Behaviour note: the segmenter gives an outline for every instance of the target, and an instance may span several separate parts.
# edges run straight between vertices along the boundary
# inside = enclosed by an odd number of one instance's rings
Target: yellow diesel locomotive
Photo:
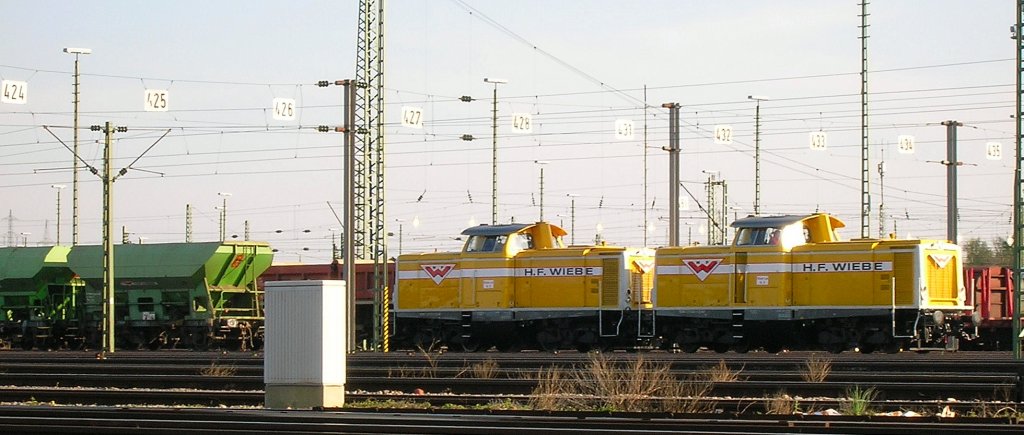
[[[631,340],[650,339],[655,334],[652,298],[654,253],[651,249],[604,246],[565,246],[562,241],[563,229],[545,222],[531,224],[480,225],[461,232],[466,238],[462,252],[413,254],[401,255],[397,263],[397,288],[394,299],[396,344],[424,348],[442,345],[457,350],[473,351],[494,346],[503,351],[517,350],[526,347],[548,350],[573,347],[582,351],[610,346],[632,345]]]
[[[748,217],[733,222],[737,234],[730,246],[665,247],[657,249],[655,298],[657,333],[666,344],[692,353],[702,346],[723,352],[729,349],[742,352],[759,346],[771,352],[783,349],[821,349],[838,352],[855,347],[863,352],[940,347],[955,350],[960,339],[970,338],[970,322],[959,247],[944,241],[924,240],[866,239],[839,241],[835,230],[844,226],[839,219],[826,213],[796,216]]]

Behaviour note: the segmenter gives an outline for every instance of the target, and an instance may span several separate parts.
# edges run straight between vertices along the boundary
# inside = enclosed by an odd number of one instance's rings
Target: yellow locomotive
[[[798,216],[749,217],[735,221],[736,237],[730,246],[663,247],[657,250],[655,302],[658,335],[669,345],[690,352],[704,346],[721,352],[731,349],[742,352],[758,346],[770,350],[812,348],[837,352],[854,347],[863,352],[918,347],[942,347],[955,350],[960,338],[967,338],[970,321],[960,322],[972,307],[967,307],[960,248],[944,241],[924,240],[866,239],[839,242],[835,230],[845,225],[835,217],[824,213]]]
[[[604,246],[565,246],[562,241],[563,229],[545,222],[530,224],[481,225],[463,230],[466,241],[461,252],[414,254],[400,255],[397,264],[397,286],[394,303],[396,339],[402,344],[426,348],[437,345],[469,351],[495,346],[504,351],[533,347],[549,350],[568,347],[584,350],[622,344],[626,341],[653,337],[655,332],[652,299],[654,253],[651,249]]]

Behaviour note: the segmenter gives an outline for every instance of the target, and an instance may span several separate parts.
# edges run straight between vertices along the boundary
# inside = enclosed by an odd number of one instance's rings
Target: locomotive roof
[[[779,216],[750,216],[736,220],[730,225],[735,228],[763,228],[768,227],[779,228],[787,226],[794,223],[802,221],[815,215],[783,215]]]
[[[483,224],[465,229],[461,234],[463,235],[476,236],[490,236],[511,234],[533,225],[534,224],[527,224],[515,223],[513,224],[509,224],[493,225]]]

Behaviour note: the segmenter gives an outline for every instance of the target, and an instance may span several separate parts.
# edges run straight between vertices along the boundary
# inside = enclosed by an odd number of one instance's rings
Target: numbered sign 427
[[[423,109],[418,107],[408,106],[402,106],[402,112],[401,125],[404,127],[420,129],[423,127]]]
[[[27,83],[22,81],[6,80],[2,80],[2,95],[0,95],[0,102],[12,104],[27,104]]]
[[[523,134],[532,132],[532,121],[530,113],[514,113],[513,118],[512,131],[515,133],[519,133]]]
[[[168,90],[147,89],[145,90],[144,111],[155,111],[166,112],[168,109]]]
[[[296,111],[295,100],[290,98],[273,98],[273,119],[289,121],[294,120],[296,115]]]

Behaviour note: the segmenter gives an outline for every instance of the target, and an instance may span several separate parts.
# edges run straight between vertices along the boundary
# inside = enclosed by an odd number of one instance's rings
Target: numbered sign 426
[[[402,106],[402,112],[401,125],[404,127],[420,129],[423,127],[423,108],[408,106]]]
[[[6,80],[2,80],[2,96],[0,96],[0,102],[12,104],[26,104],[27,100],[27,83],[22,81]]]
[[[144,111],[155,111],[166,112],[168,109],[168,90],[146,89],[144,97]]]
[[[296,111],[295,100],[290,98],[273,98],[273,119],[289,121],[294,120],[296,115]]]
[[[514,113],[513,118],[512,131],[515,133],[519,133],[523,134],[532,132],[532,121],[530,113]]]

